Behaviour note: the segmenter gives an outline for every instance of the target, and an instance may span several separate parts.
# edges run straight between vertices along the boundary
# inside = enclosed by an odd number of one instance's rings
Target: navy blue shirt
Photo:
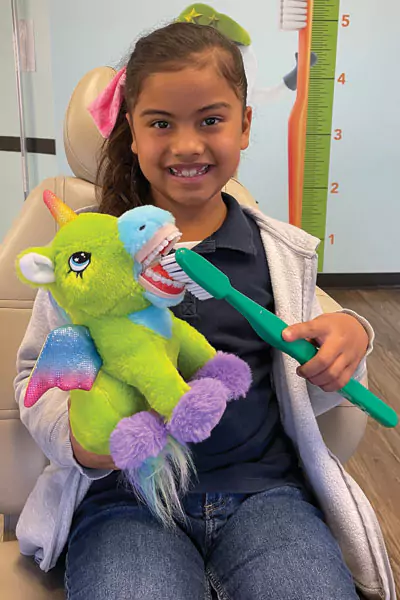
[[[207,440],[191,446],[198,477],[191,491],[205,493],[211,492],[254,493],[285,484],[303,485],[303,478],[292,443],[284,431],[280,420],[278,404],[271,383],[272,360],[271,347],[256,334],[244,317],[225,302],[213,298],[201,302],[188,292],[182,303],[172,309],[175,315],[189,323],[204,335],[217,350],[234,353],[247,362],[252,371],[253,383],[246,398],[230,402],[221,420]],[[234,287],[267,309],[274,311],[273,295],[267,260],[258,227],[252,218],[244,213],[236,200],[227,194],[222,194],[228,210],[226,219],[219,230],[193,249],[203,255],[229,277]],[[118,476],[114,473],[92,484],[89,494],[115,486]]]
[[[296,485],[303,481],[294,447],[282,428],[277,400],[272,387],[272,360],[271,347],[256,334],[245,318],[226,302],[214,299],[200,301],[188,293],[181,304],[172,309],[175,315],[189,323],[204,335],[217,350],[234,353],[247,362],[252,371],[253,383],[246,398],[229,403],[220,422],[206,441],[191,446],[199,480],[192,489],[196,492],[225,492],[252,493],[288,483]],[[205,257],[229,277],[234,287],[270,311],[274,310],[273,296],[267,260],[258,227],[252,218],[244,213],[237,201],[229,195],[223,194],[228,209],[227,216],[221,228],[209,238],[200,243],[194,250]]]

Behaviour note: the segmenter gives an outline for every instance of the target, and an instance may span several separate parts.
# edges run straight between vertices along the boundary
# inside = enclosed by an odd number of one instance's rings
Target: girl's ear
[[[241,145],[241,150],[245,150],[249,146],[250,134],[251,125],[252,119],[252,108],[249,106],[247,106],[244,113],[243,120],[242,128]]]
[[[46,287],[50,284],[55,282],[54,264],[50,257],[50,252],[48,248],[32,248],[20,254],[17,259],[17,274],[22,281],[31,285],[34,287]]]
[[[131,115],[127,112],[126,114],[126,118],[129,124],[130,129],[132,137],[132,141],[131,148],[133,153],[136,154],[137,154],[137,148],[136,141],[133,128],[133,123]]]

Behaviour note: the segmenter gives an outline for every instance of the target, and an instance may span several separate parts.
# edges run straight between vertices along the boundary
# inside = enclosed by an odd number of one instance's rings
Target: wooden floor
[[[394,429],[386,429],[370,419],[366,432],[357,452],[346,467],[367,495],[377,514],[384,534],[396,581],[397,597],[400,600],[400,426]],[[328,293],[344,307],[354,310],[369,320],[375,330],[376,338],[374,351],[369,359],[368,365],[370,389],[394,408],[400,416],[400,290],[376,290],[354,291],[325,289]]]

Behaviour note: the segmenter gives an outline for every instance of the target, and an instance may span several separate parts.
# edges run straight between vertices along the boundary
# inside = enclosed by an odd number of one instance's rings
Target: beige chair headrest
[[[64,146],[68,162],[75,176],[91,183],[95,182],[99,153],[104,140],[98,131],[87,107],[107,85],[117,72],[112,67],[99,67],[90,71],[80,80],[71,97],[64,122]]]

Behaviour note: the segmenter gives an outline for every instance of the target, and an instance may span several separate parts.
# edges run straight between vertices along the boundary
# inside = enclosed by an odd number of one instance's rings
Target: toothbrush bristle
[[[308,0],[281,0],[280,25],[282,30],[291,31],[299,30],[305,28],[307,25]]]
[[[202,301],[214,297],[192,280],[181,268],[176,262],[174,254],[170,254],[161,258],[161,265],[169,274],[174,280],[185,284],[187,290],[197,298]]]

